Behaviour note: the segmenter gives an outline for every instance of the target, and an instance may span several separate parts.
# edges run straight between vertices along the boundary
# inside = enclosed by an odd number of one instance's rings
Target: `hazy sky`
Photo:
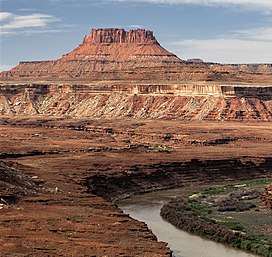
[[[6,70],[24,60],[42,60],[55,59],[72,50],[81,42],[84,34],[89,34],[90,28],[108,28],[115,27],[128,29],[143,28],[152,30],[162,46],[173,52],[183,59],[194,58],[200,58],[204,60],[225,63],[272,63],[272,0],[0,0],[1,6],[0,20],[1,30],[1,70]]]

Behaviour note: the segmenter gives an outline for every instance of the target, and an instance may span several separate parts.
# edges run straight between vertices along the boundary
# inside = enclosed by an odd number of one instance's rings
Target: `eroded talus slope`
[[[160,118],[190,120],[249,120],[272,121],[272,102],[271,98],[246,97],[235,97],[213,96],[208,95],[204,96],[183,96],[164,94],[159,95],[151,94],[131,94],[123,92],[103,93],[96,94],[88,93],[73,93],[53,92],[45,94],[34,94],[30,92],[23,92],[15,94],[4,94],[0,95],[0,114],[23,115],[56,115],[54,116],[69,115],[75,117],[93,117],[116,118],[128,117],[141,118]]]
[[[116,81],[120,80],[133,81],[187,81],[228,80],[230,76],[230,79],[236,81],[240,79],[233,74],[229,75],[224,72],[216,72],[204,66],[200,67],[194,67],[183,63],[167,61],[141,61],[135,60],[124,62],[120,61],[84,60],[58,60],[52,61],[22,62],[18,65],[9,71],[0,73],[0,79],[4,81],[58,81],[103,81],[111,80]]]
[[[0,161],[0,207],[3,205],[7,205],[11,203],[17,202],[21,196],[31,195],[35,194],[38,187],[39,181],[32,178],[24,174],[19,170],[17,168]]]

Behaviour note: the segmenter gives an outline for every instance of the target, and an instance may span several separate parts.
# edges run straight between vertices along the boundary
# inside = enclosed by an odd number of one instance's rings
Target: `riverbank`
[[[125,214],[129,214],[134,219],[145,222],[147,225],[157,237],[159,241],[163,241],[168,243],[168,247],[173,251],[173,256],[178,257],[194,257],[198,256],[205,257],[248,257],[255,257],[257,256],[246,252],[229,247],[226,245],[202,238],[177,228],[172,225],[160,216],[160,211],[163,205],[176,196],[185,193],[193,192],[195,187],[186,187],[175,189],[165,190],[152,192],[141,195],[136,195],[126,199],[117,202],[119,208],[123,210]],[[204,184],[203,188],[205,188]]]
[[[170,201],[161,208],[161,216],[176,227],[200,236],[241,249],[263,256],[268,257],[272,257],[272,238],[270,229],[272,225],[271,212],[264,207],[260,199],[261,195],[264,193],[265,185],[270,184],[272,180],[267,179],[265,180],[258,180],[236,184],[207,189],[187,196],[183,195],[178,196]]]

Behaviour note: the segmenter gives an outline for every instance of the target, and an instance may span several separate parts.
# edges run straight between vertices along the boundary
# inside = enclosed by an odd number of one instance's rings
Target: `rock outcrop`
[[[83,42],[84,43],[96,44],[99,43],[128,43],[149,44],[159,44],[154,36],[152,31],[142,29],[132,30],[127,32],[123,29],[109,28],[111,29],[92,29],[89,36],[85,36]]]
[[[156,190],[186,186],[190,185],[193,182],[207,184],[225,180],[232,181],[242,180],[246,178],[254,179],[264,175],[265,174],[269,176],[271,174],[271,170],[270,166],[272,162],[272,158],[267,158],[258,163],[254,163],[253,160],[245,162],[240,159],[216,160],[202,160],[194,159],[187,162],[161,163],[153,165],[137,166],[138,171],[135,171],[135,167],[132,167],[125,172],[119,175],[113,174],[109,174],[105,175],[102,171],[97,175],[88,178],[86,184],[90,192],[110,200],[122,199],[123,197],[141,193],[144,193]]]
[[[38,189],[38,185],[37,180],[34,179],[26,175],[11,165],[16,165],[13,163],[7,163],[0,161],[0,207],[4,204],[8,204],[13,203],[18,201],[21,196],[30,195],[31,195],[35,194],[37,189]]]
[[[211,120],[268,121],[272,121],[272,87],[232,86],[208,85],[157,85],[133,84],[129,85],[123,84],[100,84],[89,85],[79,84],[72,85],[54,84],[49,85],[41,84],[32,84],[4,85],[0,86],[0,114],[11,115],[52,115],[57,116],[68,115],[76,117],[89,117],[120,118],[124,117],[143,118],[190,120]]]
[[[272,74],[272,64],[271,64],[265,63],[267,64],[234,64],[226,65],[233,69],[240,72],[243,72],[251,74]]]
[[[160,61],[181,62],[181,60],[175,55],[162,48],[154,36],[152,31],[140,29],[128,31],[128,32],[123,29],[92,29],[89,36],[84,36],[83,41],[75,50],[65,55],[60,59],[61,61],[74,60],[106,61],[124,62],[135,61]]]
[[[272,209],[272,184],[268,186],[267,185],[265,192],[261,197],[261,199],[263,202],[266,208],[270,209],[271,211]]]

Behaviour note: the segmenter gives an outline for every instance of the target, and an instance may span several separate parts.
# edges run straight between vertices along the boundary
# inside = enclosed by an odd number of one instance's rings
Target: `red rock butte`
[[[154,36],[152,31],[141,29],[126,31],[124,29],[112,28],[104,29],[92,29],[89,36],[84,36],[83,41],[77,48],[56,60],[48,61],[33,61],[21,62],[15,67],[9,71],[1,73],[1,79],[28,80],[35,80],[40,79],[54,81],[80,79],[107,80],[126,79],[159,79],[162,70],[167,69],[172,65],[176,66],[182,63],[182,60],[162,47],[160,45]]]
[[[226,65],[193,61],[199,59],[189,59],[192,61],[185,61],[181,59],[161,46],[153,34],[150,30],[139,29],[127,31],[119,28],[101,28],[99,29],[92,29],[89,36],[84,36],[83,41],[77,48],[56,60],[44,61],[33,61],[21,62],[9,71],[2,72],[0,75],[0,80],[4,81],[57,82],[61,82],[74,81],[78,82],[107,81],[122,81],[131,84],[132,82],[143,83],[158,83],[203,82],[258,83],[272,83],[272,64]]]
[[[162,47],[160,45],[154,36],[152,31],[141,29],[126,31],[123,29],[108,28],[110,29],[92,29],[89,36],[84,36],[83,41],[76,49],[62,57],[61,60],[85,60],[108,61],[145,61],[149,60],[156,61],[163,61],[161,60],[179,62],[182,61],[175,55],[171,53]]]

